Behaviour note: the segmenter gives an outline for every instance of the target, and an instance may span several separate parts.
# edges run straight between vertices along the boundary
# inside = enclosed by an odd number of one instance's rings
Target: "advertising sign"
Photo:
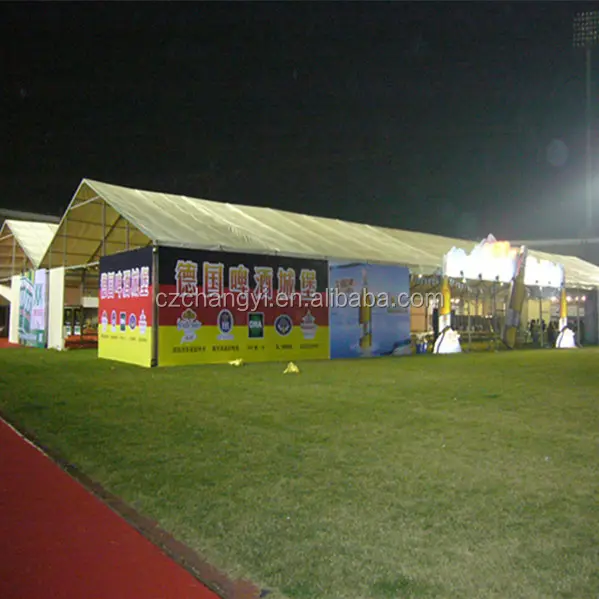
[[[332,263],[330,267],[331,302],[330,321],[331,358],[344,358],[378,356],[411,353],[410,336],[410,282],[409,269],[397,266],[356,263]]]
[[[481,280],[491,282],[496,281],[504,283],[511,283],[515,276],[522,248],[514,247],[508,242],[498,241],[490,234],[468,254],[464,249],[453,247],[444,258],[444,274],[452,278],[474,280]],[[564,266],[542,259],[538,259],[527,253],[524,270],[524,285],[531,287],[543,287],[559,289],[564,281]]]
[[[450,278],[487,281],[491,282],[496,281],[510,284],[514,276],[519,248],[512,248],[509,242],[500,242],[490,235],[469,253],[460,248],[453,247],[444,258],[444,274]]]
[[[46,269],[30,271],[21,276],[19,303],[19,343],[26,346],[44,348],[47,343],[47,308],[48,286],[48,273]]]
[[[329,357],[329,320],[327,300],[328,268],[326,261],[258,255],[249,255],[168,248],[159,248],[159,314],[158,365],[169,365],[228,362],[240,358],[246,361],[280,361],[310,359],[325,359]]]
[[[565,278],[564,268],[561,264],[553,263],[547,260],[538,259],[531,255],[527,255],[524,281],[525,285],[533,287],[534,286],[558,289],[564,284]]]
[[[152,279],[152,248],[150,247],[100,258],[100,278],[98,324],[98,357],[150,367],[152,359],[152,316],[153,312]]]
[[[517,335],[521,325],[521,316],[526,296],[525,275],[528,253],[526,247],[522,246],[518,254],[514,277],[510,285],[508,304],[502,331],[502,339],[508,348],[512,349],[516,346]]]

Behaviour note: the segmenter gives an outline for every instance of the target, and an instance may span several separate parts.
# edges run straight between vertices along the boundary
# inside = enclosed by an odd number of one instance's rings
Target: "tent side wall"
[[[147,367],[154,365],[154,353],[156,329],[154,321],[153,246],[100,258],[100,286],[99,309],[98,357]]]
[[[270,209],[229,204],[148,191],[136,190],[83,179],[61,221],[40,266],[48,268],[66,267],[66,288],[79,285],[73,272],[92,269],[104,257],[125,254],[139,248],[147,248],[154,244],[186,251],[222,252],[239,260],[249,255],[261,256],[260,261],[274,259],[286,260],[294,256],[299,260],[329,261],[333,256],[362,263],[402,264],[414,274],[424,275],[438,273],[443,263],[443,256],[454,246],[469,251],[475,246],[475,242],[322,218]],[[576,258],[559,256],[531,251],[536,257],[565,264],[569,285],[590,289],[599,285],[599,268]],[[151,363],[155,364],[160,348],[157,334],[151,341]],[[107,315],[106,332],[112,332],[112,309]],[[150,285],[153,295],[158,294],[161,281]],[[417,320],[425,326],[427,318],[421,313]],[[150,277],[158,277],[158,270],[151,266]],[[141,326],[147,326],[148,314],[144,313]],[[127,321],[126,330],[139,330],[139,323],[132,328]],[[158,309],[155,301],[148,309],[153,313]],[[121,326],[121,314],[118,310],[117,318],[119,331]],[[157,325],[156,313],[149,319]],[[100,328],[104,327],[100,311]],[[140,317],[142,313],[134,313],[135,319]]]
[[[589,292],[586,299],[585,308],[584,324],[585,328],[585,343],[591,345],[595,345],[599,344],[599,293],[597,288]]]
[[[410,352],[410,304],[378,305],[382,297],[409,299],[409,269],[400,266],[326,261],[293,257],[197,250],[160,246],[157,251],[147,248],[103,257],[100,261],[100,306],[99,357],[147,367],[223,363],[239,360],[250,362],[315,360],[343,357],[368,357]],[[361,301],[352,305],[352,294]]]
[[[15,275],[11,277],[11,295],[12,295],[10,308],[9,321],[9,343],[18,344],[19,340],[19,314],[20,292],[20,275]]]
[[[64,349],[65,344],[64,335],[64,306],[65,284],[65,271],[64,267],[58,267],[49,270],[48,319],[48,348],[60,350]]]
[[[158,253],[159,308],[158,349],[158,366],[166,366],[231,362],[240,359],[251,362],[328,359],[330,354],[328,305],[326,298],[329,274],[328,261],[271,255],[183,249],[161,246]],[[288,297],[285,307],[274,301],[274,295],[283,285]],[[314,294],[309,308],[300,302],[300,293],[309,291]],[[254,284],[265,295],[253,296]]]

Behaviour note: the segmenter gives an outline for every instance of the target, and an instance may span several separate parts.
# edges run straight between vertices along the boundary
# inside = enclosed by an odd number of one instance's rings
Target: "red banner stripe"
[[[108,320],[110,322],[112,310],[116,311],[117,319],[120,319],[120,313],[125,311],[128,320],[131,314],[135,314],[136,318],[139,320],[142,310],[145,314],[147,326],[152,326],[153,322],[153,303],[152,288],[150,285],[148,297],[122,298],[99,299],[99,304],[98,317],[101,322],[103,312],[106,311]]]
[[[252,298],[233,300],[233,294],[225,294],[220,300],[204,298],[204,296],[189,296],[185,298],[176,294],[175,286],[161,285],[158,298],[160,326],[176,326],[178,320],[184,311],[190,309],[196,314],[196,318],[206,326],[216,326],[220,312],[224,309],[228,309],[232,313],[235,326],[243,326],[248,324],[248,313],[257,312],[264,314],[264,326],[273,326],[277,317],[282,314],[286,314],[291,318],[294,325],[300,325],[309,310],[317,325],[328,326],[329,320],[329,311],[325,301],[325,294],[321,294],[320,302],[314,301],[316,305],[300,304],[299,298],[295,297],[287,300],[256,301]]]

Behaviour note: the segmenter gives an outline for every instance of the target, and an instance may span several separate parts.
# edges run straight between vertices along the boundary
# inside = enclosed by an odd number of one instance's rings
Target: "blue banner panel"
[[[331,359],[411,354],[410,337],[410,280],[408,268],[391,265],[382,265],[359,263],[330,263],[330,327]]]

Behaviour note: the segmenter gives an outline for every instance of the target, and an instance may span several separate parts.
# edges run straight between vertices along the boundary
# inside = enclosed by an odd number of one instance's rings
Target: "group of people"
[[[550,321],[548,327],[544,319],[532,319],[529,324],[529,333],[532,340],[533,344],[539,344],[540,338],[542,333],[548,344],[554,345],[559,333],[559,326],[557,322],[552,320]]]
[[[551,320],[548,326],[544,319],[532,319],[529,324],[528,331],[533,344],[539,344],[542,332],[544,341],[551,346],[555,345],[555,343],[560,332],[559,321]],[[568,327],[576,333],[577,333],[577,322],[568,322]],[[582,328],[582,321],[581,323],[581,330]]]

